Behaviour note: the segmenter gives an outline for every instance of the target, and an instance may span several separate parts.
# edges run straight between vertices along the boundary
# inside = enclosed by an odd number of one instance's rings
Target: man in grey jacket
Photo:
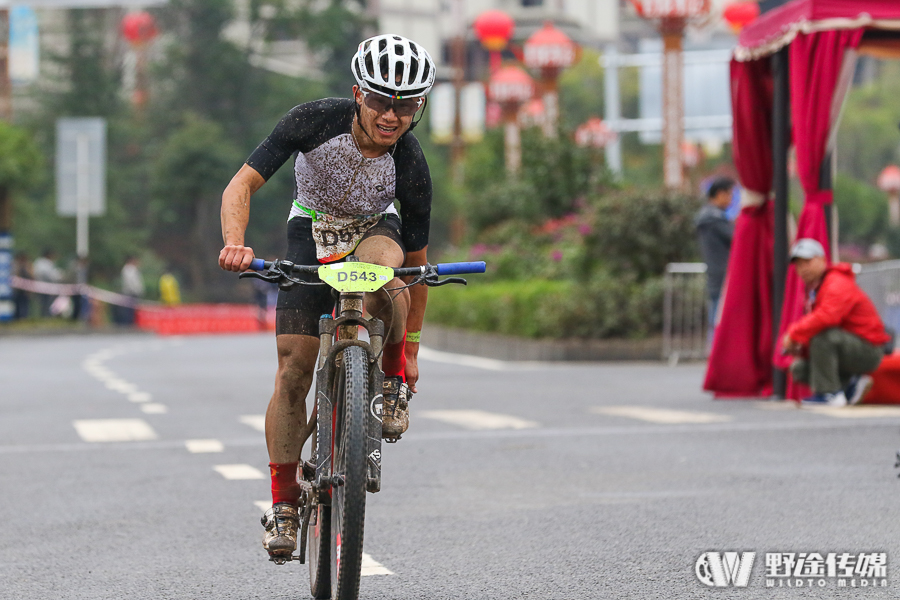
[[[731,202],[735,181],[726,177],[719,177],[712,182],[707,193],[708,201],[694,218],[702,255],[707,266],[707,291],[709,302],[709,327],[714,327],[719,301],[727,267],[734,231],[734,224],[726,217],[726,210]]]

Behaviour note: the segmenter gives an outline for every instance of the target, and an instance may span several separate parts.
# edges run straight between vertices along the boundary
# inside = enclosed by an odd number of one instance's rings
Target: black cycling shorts
[[[318,322],[322,314],[331,314],[334,308],[334,300],[331,287],[325,285],[309,286],[298,285],[288,292],[279,290],[276,308],[276,335],[287,334],[296,334],[318,336]],[[316,247],[312,235],[312,220],[304,217],[295,217],[287,223],[288,250],[285,259],[299,265],[312,265],[319,264],[316,254]],[[406,254],[401,235],[401,222],[397,214],[387,214],[364,234],[360,242],[373,236],[385,236],[394,241]],[[317,278],[313,275],[305,275],[297,278],[309,281]]]

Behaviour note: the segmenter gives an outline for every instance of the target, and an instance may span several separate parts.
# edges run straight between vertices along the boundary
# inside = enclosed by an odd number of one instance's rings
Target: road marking
[[[244,415],[239,417],[240,422],[249,426],[259,431],[264,432],[265,430],[265,415]]]
[[[845,419],[864,418],[877,418],[900,417],[900,407],[892,406],[861,405],[863,406],[833,407],[817,406],[802,406],[801,410],[805,412],[811,412],[832,417]]]
[[[537,427],[538,423],[513,416],[476,410],[432,410],[415,413],[419,416],[444,422],[473,430],[520,429],[524,429]]]
[[[268,511],[272,506],[272,500],[266,501],[254,501],[254,505],[264,512]]]
[[[464,366],[481,369],[495,371],[528,370],[547,368],[551,366],[559,366],[539,361],[506,361],[478,356],[439,351],[425,346],[419,346],[418,357],[427,361]]]
[[[133,393],[137,391],[137,387],[133,384],[121,379],[115,378],[106,381],[106,387],[111,390],[119,392],[126,395]]]
[[[633,406],[611,406],[607,407],[590,407],[590,412],[597,414],[631,418],[655,423],[668,424],[720,423],[732,421],[733,417],[712,413],[693,411],[680,411],[647,407]]]
[[[143,419],[96,419],[94,420],[77,420],[72,423],[79,436],[86,442],[116,442],[156,440],[158,435]]]
[[[361,570],[360,574],[361,576],[384,575],[393,575],[394,573],[376,561],[367,553],[363,553],[362,558]]]
[[[139,403],[150,402],[152,399],[152,394],[145,392],[135,392],[128,394],[127,398],[130,402]]]
[[[158,403],[145,403],[140,405],[142,411],[147,414],[165,414],[169,411],[166,405]]]
[[[221,441],[214,439],[195,439],[191,440],[186,440],[185,445],[188,451],[192,453],[210,453],[223,452],[224,446]]]
[[[218,465],[213,467],[215,471],[222,475],[225,479],[232,480],[240,480],[265,479],[265,475],[253,466],[245,464],[230,464],[226,465]]]

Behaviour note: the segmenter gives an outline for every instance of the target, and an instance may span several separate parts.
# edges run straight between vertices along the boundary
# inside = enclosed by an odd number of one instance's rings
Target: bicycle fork
[[[381,457],[383,390],[384,373],[381,369],[381,355],[383,347],[384,325],[378,318],[363,319],[363,293],[344,293],[340,294],[338,305],[338,318],[323,315],[319,322],[320,342],[319,362],[316,377],[317,426],[318,430],[315,487],[319,503],[330,505],[330,491],[332,487],[343,483],[341,474],[333,474],[332,464],[333,452],[333,415],[337,399],[332,397],[337,387],[333,385],[338,367],[343,355],[343,350],[351,346],[360,346],[367,351],[369,379],[368,383],[369,415],[367,422],[367,475],[366,490],[371,493],[379,492],[381,483]],[[369,336],[369,343],[357,339],[359,326],[365,327]]]

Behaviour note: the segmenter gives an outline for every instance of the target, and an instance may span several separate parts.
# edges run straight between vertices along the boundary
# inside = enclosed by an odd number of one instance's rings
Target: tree
[[[219,273],[215,258],[221,248],[221,237],[219,223],[219,209],[223,182],[227,182],[240,165],[241,156],[221,125],[194,114],[187,112],[183,126],[175,130],[164,143],[154,166],[153,189],[155,221],[153,244],[160,255],[172,262],[187,264],[192,287],[197,290],[205,290]]]

